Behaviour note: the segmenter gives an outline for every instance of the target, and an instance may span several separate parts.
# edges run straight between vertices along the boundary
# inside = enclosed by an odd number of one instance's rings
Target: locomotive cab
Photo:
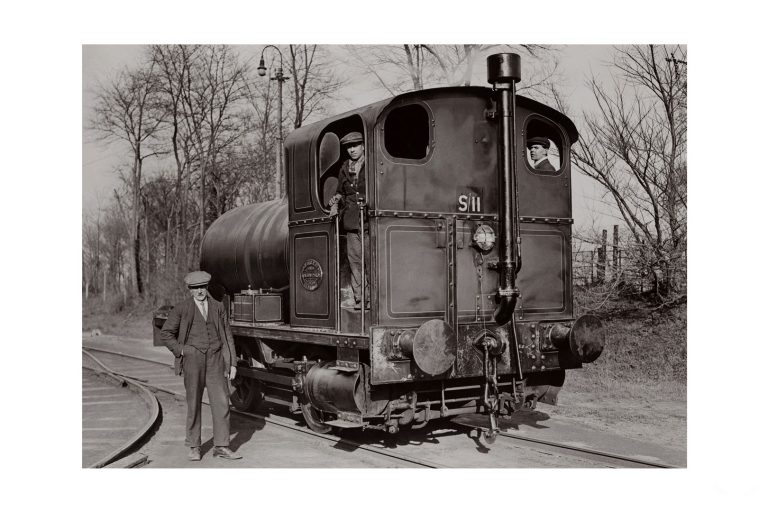
[[[554,402],[565,371],[595,359],[602,349],[603,335],[599,320],[593,317],[573,318],[571,260],[571,179],[570,146],[579,137],[572,122],[556,110],[514,93],[513,75],[503,75],[510,58],[506,53],[491,80],[493,87],[455,87],[415,91],[297,129],[286,140],[287,184],[286,199],[238,208],[217,219],[204,238],[201,264],[231,299],[232,323],[241,366],[233,403],[245,409],[264,393],[301,411],[311,429],[324,431],[333,426],[396,429],[406,424],[424,424],[432,418],[482,412],[494,419],[541,400]],[[365,201],[361,203],[361,249],[367,253],[362,270],[370,284],[362,303],[370,301],[370,309],[340,307],[349,292],[345,234],[338,216],[330,216],[329,202],[338,189],[341,169],[347,156],[340,139],[352,132],[364,135]]]

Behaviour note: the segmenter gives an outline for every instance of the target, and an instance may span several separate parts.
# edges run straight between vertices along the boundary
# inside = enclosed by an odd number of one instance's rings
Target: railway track
[[[104,467],[122,458],[140,444],[145,437],[157,424],[160,416],[159,404],[155,395],[138,381],[127,376],[114,372],[85,350],[83,351],[83,466],[90,468],[99,468]],[[130,464],[134,466],[142,463],[142,458],[138,457]]]
[[[336,446],[349,450],[359,450],[413,467],[435,468],[446,467],[438,463],[410,456],[401,455],[329,434],[323,434],[312,431],[307,428],[293,424],[286,420],[261,415],[254,413],[239,411],[232,409],[231,414],[246,418],[256,419],[297,433],[303,436],[310,436],[331,442]],[[119,371],[110,369],[114,374],[125,378],[135,370],[143,376],[134,375],[133,380],[138,379],[144,381],[144,386],[149,389],[166,393],[183,399],[185,395],[181,379],[175,376],[172,377],[175,384],[171,383],[165,384],[159,383],[156,378],[148,379],[143,378],[147,373],[148,368],[129,365]],[[171,365],[151,359],[115,351],[96,348],[86,348],[84,352],[97,352],[134,360],[147,364],[164,367],[171,369]],[[105,368],[109,368],[104,362],[98,361]],[[94,355],[90,354],[93,359],[98,360]]]
[[[539,449],[545,448],[561,454],[572,454],[585,459],[604,464],[610,467],[633,468],[674,468],[675,466],[668,465],[656,462],[639,459],[609,452],[577,447],[561,443],[553,442],[505,432],[500,432],[499,436]]]
[[[674,467],[659,462],[613,453],[540,439],[516,433],[501,431],[495,445],[510,444],[542,454],[574,460],[589,461],[588,465],[579,467],[646,468],[669,468]],[[450,465],[411,456],[398,455],[393,450],[375,446],[377,442],[371,437],[367,438],[363,435],[349,436],[360,439],[350,439],[330,434],[317,433],[281,417],[266,416],[255,413],[237,411],[233,409],[232,414],[255,419],[297,432],[302,435],[317,437],[350,449],[361,450],[410,464],[416,467],[458,467],[454,465]],[[183,386],[180,379],[169,374],[168,384],[153,381],[146,383],[148,387],[183,397]],[[99,348],[89,348],[89,350],[171,369],[171,364],[131,354]],[[125,373],[131,373],[129,369],[125,369]],[[500,444],[498,440],[505,440]]]

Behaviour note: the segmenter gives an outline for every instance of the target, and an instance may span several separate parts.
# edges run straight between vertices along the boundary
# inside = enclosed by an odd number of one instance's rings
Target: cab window
[[[388,154],[397,159],[420,160],[425,159],[429,152],[430,134],[430,123],[428,111],[420,104],[412,104],[393,109],[387,115],[384,125],[384,145]]]
[[[322,210],[327,212],[329,202],[337,190],[340,168],[348,156],[341,146],[340,141],[346,134],[356,131],[364,134],[363,122],[359,116],[353,116],[335,122],[328,125],[320,137],[317,149],[317,174],[318,196]]]
[[[555,174],[561,170],[563,163],[563,140],[559,129],[553,124],[541,118],[532,118],[527,123],[525,129],[525,142],[526,160],[530,170],[538,174]]]

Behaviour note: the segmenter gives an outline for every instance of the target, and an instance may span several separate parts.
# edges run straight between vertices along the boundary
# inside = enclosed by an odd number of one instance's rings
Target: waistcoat
[[[195,312],[187,340],[187,344],[192,346],[204,353],[210,350],[214,352],[222,347],[222,344],[215,327],[211,319],[213,312],[209,304],[208,317],[208,321],[204,319],[198,307],[195,304]]]

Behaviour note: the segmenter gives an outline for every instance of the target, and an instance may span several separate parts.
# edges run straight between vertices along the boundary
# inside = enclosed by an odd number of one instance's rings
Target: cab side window
[[[560,131],[552,124],[542,118],[533,118],[528,121],[525,128],[525,137],[526,159],[529,169],[538,174],[552,174],[557,173],[561,170],[563,163],[563,149],[564,145]]]
[[[384,125],[384,146],[389,155],[395,158],[414,160],[422,160],[428,155],[430,139],[430,123],[428,111],[420,104],[411,104],[396,108],[388,113]]]
[[[319,194],[322,207],[326,207],[336,191],[338,184],[338,173],[341,162],[340,157],[340,145],[339,138],[334,132],[327,132],[322,138],[319,147],[319,155],[318,159],[319,167]]]

